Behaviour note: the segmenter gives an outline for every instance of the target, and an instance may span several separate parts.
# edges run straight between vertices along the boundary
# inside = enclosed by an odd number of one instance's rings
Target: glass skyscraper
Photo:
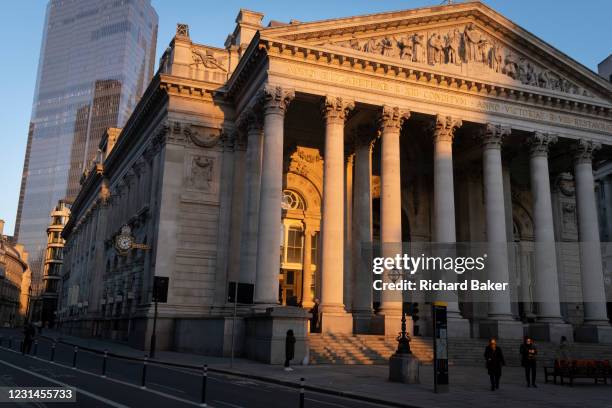
[[[81,176],[95,156],[101,136],[107,127],[122,127],[140,98],[153,74],[154,67],[158,17],[149,0],[50,0],[47,6],[46,15],[24,165],[15,231],[16,237],[30,252],[30,264],[33,274],[33,294],[40,290],[43,255],[46,243],[46,229],[50,221],[50,213],[60,199],[73,200],[79,190]]]

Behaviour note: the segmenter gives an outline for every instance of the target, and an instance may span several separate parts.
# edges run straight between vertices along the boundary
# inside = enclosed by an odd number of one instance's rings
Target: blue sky
[[[27,132],[35,83],[46,2],[41,0],[4,1],[2,8],[0,31],[2,42],[2,61],[0,65],[0,76],[3,80],[3,97],[0,112],[0,162],[2,166],[0,173],[0,219],[6,219],[5,234],[12,234],[17,207]],[[241,7],[265,13],[264,24],[271,19],[282,21],[293,19],[307,21],[436,5],[441,4],[442,0],[389,0],[383,1],[361,0],[311,0],[307,1],[275,0],[262,1],[248,0],[226,0],[222,2],[201,0],[152,0],[160,18],[157,53],[158,58],[172,37],[177,22],[189,23],[191,38],[196,42],[222,47],[226,36],[234,29],[234,20]],[[609,17],[612,13],[612,0],[585,0],[578,2],[562,0],[488,0],[487,4],[521,26],[595,71],[597,64],[612,52],[612,29]]]

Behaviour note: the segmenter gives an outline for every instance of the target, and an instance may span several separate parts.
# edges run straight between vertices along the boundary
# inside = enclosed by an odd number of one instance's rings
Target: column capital
[[[324,118],[327,122],[335,122],[344,124],[348,113],[350,110],[354,109],[354,101],[345,99],[345,98],[327,95],[326,95],[321,104],[321,111]]]
[[[382,132],[388,129],[395,130],[399,131],[404,121],[410,117],[410,112],[406,110],[401,109],[396,106],[383,105],[382,110],[380,114],[379,121],[379,127]]]
[[[504,137],[511,133],[511,128],[507,126],[503,126],[499,124],[488,123],[485,127],[480,130],[480,138],[484,149],[501,149]]]
[[[441,142],[452,142],[454,138],[456,129],[462,126],[462,120],[452,116],[437,114],[435,122],[432,127],[434,143]]]
[[[527,142],[530,149],[530,153],[532,157],[540,156],[547,157],[549,148],[550,146],[558,141],[557,135],[553,134],[536,131],[532,135],[528,137]]]
[[[235,133],[233,129],[223,129],[221,133],[220,139],[221,145],[224,151],[233,151],[235,142]]]
[[[374,126],[367,124],[361,124],[354,129],[350,132],[349,137],[350,143],[354,149],[361,147],[367,146],[371,150],[376,140],[379,136],[379,131]]]
[[[272,114],[284,114],[289,105],[296,95],[293,89],[288,89],[278,86],[268,84],[263,87],[258,96],[260,103],[264,105],[264,114],[274,113]]]
[[[592,163],[593,153],[601,148],[601,143],[592,140],[586,139],[579,139],[573,147],[574,157],[575,164]]]
[[[236,122],[237,127],[241,129],[246,132],[261,132],[263,129],[263,110],[260,104],[255,104],[244,110],[239,116]]]

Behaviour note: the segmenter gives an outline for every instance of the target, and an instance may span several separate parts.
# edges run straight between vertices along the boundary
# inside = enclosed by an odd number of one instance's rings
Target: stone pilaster
[[[344,126],[347,114],[354,107],[354,103],[339,97],[326,96],[322,102],[321,109],[325,122],[325,142],[323,200],[322,217],[324,221],[322,225],[322,266],[321,311],[322,317],[321,324],[322,332],[352,332],[352,322],[344,307],[343,300],[344,274],[344,179],[345,175],[344,160]]]
[[[246,173],[244,179],[244,203],[242,210],[240,258],[240,282],[254,285],[256,274],[257,240],[261,178],[263,135],[263,112],[257,104],[243,113],[241,122],[247,135],[246,166]]]
[[[280,269],[280,256],[279,233],[281,214],[283,160],[284,119],[287,108],[294,97],[294,91],[285,89],[279,86],[266,85],[260,95],[264,108],[264,124],[263,157],[261,178],[257,254],[256,262],[257,266],[254,299],[254,303],[262,305],[276,305],[278,301],[278,276]]]
[[[372,270],[371,270],[373,251],[372,243],[373,239],[372,234],[372,148],[377,135],[377,130],[371,126],[366,125],[358,128],[352,135],[352,142],[355,154],[354,163],[353,218],[353,249],[352,254],[354,273],[354,278],[352,290],[353,294],[353,306],[352,311],[354,323],[354,332],[359,333],[369,333],[373,311],[372,306],[373,302],[372,295]]]

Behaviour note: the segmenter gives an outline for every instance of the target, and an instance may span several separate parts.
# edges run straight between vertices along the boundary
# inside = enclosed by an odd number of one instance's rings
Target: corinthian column
[[[488,278],[494,282],[509,283],[508,254],[505,215],[501,153],[503,138],[510,133],[510,128],[506,128],[499,125],[488,124],[482,133],[484,194],[486,227],[486,232],[488,244],[488,253],[487,266]],[[494,336],[503,337],[513,337],[518,338],[522,336],[522,327],[514,323],[511,308],[510,291],[489,292],[489,321],[481,325],[481,336],[486,337]]]
[[[339,97],[326,96],[321,107],[322,113],[325,120],[325,144],[322,225],[322,283],[321,294],[322,332],[352,332],[352,320],[345,310],[343,302],[344,272],[344,176],[344,125],[347,114],[354,106],[353,102],[345,100]]]
[[[242,120],[247,136],[246,165],[246,170],[244,186],[245,202],[242,209],[240,260],[240,282],[254,284],[256,276],[255,266],[257,255],[257,240],[259,216],[259,200],[261,181],[262,151],[263,143],[263,112],[257,105],[244,112]]]
[[[582,290],[584,306],[584,321],[586,325],[595,326],[608,326],[606,308],[606,299],[604,290],[602,260],[597,214],[592,163],[593,152],[602,146],[598,143],[588,140],[581,139],[575,146],[575,160],[574,164],[575,174],[578,219],[580,250],[580,260],[582,283]],[[576,332],[577,340],[585,334]],[[594,338],[583,338],[580,340],[598,340]]]
[[[383,257],[394,257],[402,252],[401,201],[400,145],[400,132],[403,121],[409,117],[409,112],[404,111],[397,107],[383,106],[379,122],[382,141],[381,164],[381,209],[380,219],[381,251]],[[402,307],[402,291],[386,290],[381,293],[380,315],[384,316],[384,331],[387,336],[395,335],[400,331]],[[391,282],[387,270],[383,276],[385,282]]]
[[[264,109],[264,133],[259,214],[256,280],[254,298],[254,303],[266,305],[276,305],[278,301],[278,296],[280,264],[280,239],[281,217],[282,182],[284,115],[289,104],[294,97],[294,92],[280,87],[266,86],[262,91],[261,96]]]
[[[372,191],[371,187],[372,169],[372,149],[377,133],[376,129],[370,126],[361,126],[354,132],[352,140],[355,152],[354,163],[353,217],[353,254],[354,279],[352,288],[353,294],[353,306],[352,311],[354,322],[355,333],[368,333],[370,329],[370,323],[372,316],[372,250]]]
[[[549,322],[561,322],[555,242],[548,163],[548,151],[549,145],[557,141],[557,136],[537,132],[529,138],[530,150],[531,186],[533,200],[533,207],[535,242],[536,300],[539,304],[538,313],[538,321]]]
[[[438,115],[433,130],[434,154],[434,199],[433,230],[433,240],[435,244],[448,244],[446,249],[453,252],[444,256],[454,256],[455,252],[453,247],[456,242],[453,157],[453,141],[456,129],[462,125],[462,120],[450,116]],[[450,291],[447,295],[448,299],[449,336],[458,337],[469,337],[469,322],[462,319],[459,311],[457,294]]]

